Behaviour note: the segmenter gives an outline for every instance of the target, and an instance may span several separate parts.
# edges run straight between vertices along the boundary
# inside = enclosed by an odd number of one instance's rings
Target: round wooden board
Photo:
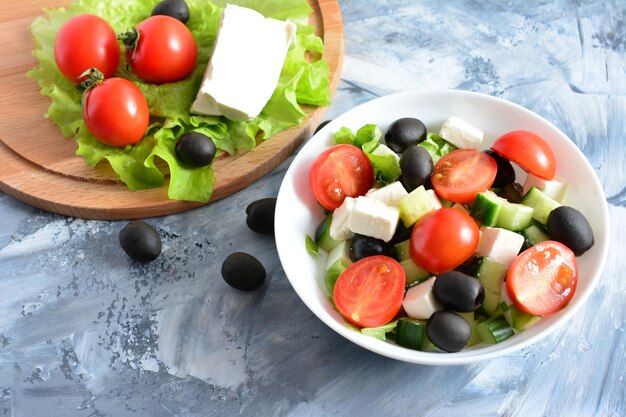
[[[5,59],[0,60],[0,78],[3,96],[0,106],[0,190],[30,205],[63,215],[93,219],[128,219],[154,217],[180,212],[200,206],[200,203],[169,200],[167,196],[167,185],[156,189],[132,192],[120,182],[108,164],[102,163],[94,168],[87,166],[82,158],[75,155],[76,141],[64,137],[53,123],[44,117],[50,102],[49,98],[41,95],[36,81],[25,76],[26,72],[38,64],[31,52],[34,47],[29,27],[34,18],[42,14],[42,8],[64,6],[68,0],[24,0],[0,9],[0,41]],[[309,136],[322,119],[327,108],[305,108],[307,116],[301,125],[282,132],[263,142],[252,151],[215,160],[214,167],[216,181],[211,201],[218,200],[246,187],[270,172],[299,147]],[[343,56],[343,30],[340,10],[337,0],[308,0],[313,9],[310,23],[316,27],[325,44],[324,58],[330,66],[330,83],[333,94],[338,84]]]

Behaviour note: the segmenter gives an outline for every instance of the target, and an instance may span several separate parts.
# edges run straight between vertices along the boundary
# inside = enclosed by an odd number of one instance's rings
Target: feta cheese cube
[[[482,131],[465,121],[457,117],[451,117],[445,121],[440,131],[439,136],[461,149],[476,149],[481,145],[484,135]]]
[[[221,23],[212,54],[195,101],[191,107],[191,113],[207,115],[223,115],[232,120],[241,121],[251,120],[259,114],[270,98],[277,84],[289,46],[296,31],[296,26],[292,23],[265,17],[256,11],[248,8],[228,4],[222,11]]]
[[[428,191],[426,192],[431,196],[434,207],[437,207],[434,209],[440,209],[443,207],[441,202],[437,195],[433,189],[426,190]]]
[[[548,180],[540,178],[529,173],[523,185],[523,194],[526,194],[533,186],[539,189],[545,194],[558,202],[562,203],[565,197],[568,188],[567,184],[556,179]]]
[[[399,209],[395,207],[389,207],[380,201],[367,197],[358,197],[349,217],[349,222],[348,227],[352,232],[380,239],[386,242],[392,239],[396,229],[399,218]]]
[[[477,255],[487,257],[498,263],[502,264],[508,268],[517,256],[524,242],[524,237],[517,233],[505,229],[494,227],[489,227],[483,226],[480,230],[480,240],[476,252]]]
[[[409,317],[426,320],[435,312],[443,309],[443,307],[437,300],[434,295],[433,286],[436,279],[434,276],[425,281],[408,289],[405,295],[402,305],[405,311]]]
[[[371,153],[374,155],[384,156],[389,155],[394,156],[394,157],[399,163],[400,157],[400,156],[387,146],[383,144],[379,144],[377,148]]]
[[[397,207],[399,202],[402,198],[408,194],[402,184],[398,181],[387,185],[380,188],[370,190],[366,193],[366,197],[381,201],[388,206]]]
[[[342,205],[333,211],[332,219],[329,231],[331,237],[336,240],[343,240],[350,239],[353,233],[349,230],[349,218],[357,199],[350,197],[346,197]]]
[[[326,270],[330,269],[333,264],[338,261],[341,261],[343,265],[347,267],[352,263],[349,252],[350,250],[350,241],[347,240],[342,242],[334,248],[329,252],[326,264]]]

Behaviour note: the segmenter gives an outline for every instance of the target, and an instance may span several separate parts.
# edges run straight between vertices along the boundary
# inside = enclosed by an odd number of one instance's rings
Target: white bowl
[[[391,358],[414,363],[433,365],[457,365],[490,359],[516,351],[544,338],[571,317],[587,300],[597,283],[607,257],[609,236],[609,219],[607,202],[601,185],[591,165],[571,140],[552,124],[529,110],[505,100],[477,93],[453,90],[438,90],[403,93],[385,96],[363,104],[338,117],[313,136],[299,152],[286,173],[278,195],[275,219],[275,235],[278,253],[285,272],[295,291],[312,312],[337,333],[365,348]],[[314,259],[305,249],[305,235],[314,236],[316,228],[323,218],[323,211],[317,203],[309,186],[308,177],[310,166],[319,154],[333,144],[332,134],[343,126],[356,130],[366,124],[375,123],[384,132],[393,121],[402,117],[416,117],[424,122],[429,131],[438,132],[443,122],[450,116],[457,116],[486,132],[482,148],[487,149],[500,135],[513,130],[528,130],[537,133],[549,142],[556,156],[557,166],[556,177],[568,183],[569,189],[565,203],[578,209],[586,216],[594,232],[595,245],[578,259],[579,279],[577,290],[570,304],[560,312],[545,317],[532,327],[496,345],[477,345],[457,353],[422,352],[405,348],[364,335],[346,326],[345,321],[329,301],[324,282],[325,271],[324,258]],[[518,182],[523,179],[524,173],[518,170]]]

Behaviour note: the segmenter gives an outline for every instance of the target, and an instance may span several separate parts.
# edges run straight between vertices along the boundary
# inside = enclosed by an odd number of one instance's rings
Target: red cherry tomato
[[[437,274],[451,270],[466,261],[475,251],[478,245],[480,236],[477,224],[468,214],[459,210],[450,208],[441,208],[425,215],[415,224],[410,239],[410,254],[413,261],[418,265],[430,272]]]
[[[355,197],[363,195],[372,187],[374,180],[373,168],[367,155],[357,147],[349,144],[340,144],[332,147],[321,153],[311,167],[309,178],[310,185],[317,200],[324,208],[332,211],[341,205],[346,197]]]
[[[527,172],[539,177],[550,180],[553,179],[556,171],[556,164],[554,155],[552,150],[546,141],[542,138],[534,133],[527,131],[518,130],[509,132],[500,137],[493,145],[491,149],[503,157],[517,164]]]
[[[544,241],[522,252],[513,262],[507,274],[506,282],[509,295],[516,306],[525,312],[535,315],[544,315],[554,313],[564,308],[573,296],[577,285],[578,275],[578,269],[575,255],[571,250],[561,243],[554,241]]]
[[[126,56],[132,70],[140,78],[148,82],[159,84],[181,80],[191,73],[195,67],[197,58],[197,44],[192,34],[186,26],[178,20],[168,16],[158,15],[148,18],[136,26],[133,31],[119,36],[127,46]]]
[[[103,19],[97,16],[89,14],[82,14],[70,18],[60,29],[55,39],[54,52],[56,64],[62,74],[71,81],[78,82],[85,78],[80,75],[91,67],[96,68],[104,74],[105,78],[111,77],[117,67],[119,62],[120,48],[113,28]]]
[[[94,87],[86,91],[83,98],[82,116],[88,130],[98,139],[104,143],[113,146],[123,146],[136,143],[144,136],[149,123],[149,109],[145,98],[140,89],[128,80],[120,78],[110,78],[101,82]]]
[[[461,203],[472,203],[477,193],[482,192],[490,188],[494,181],[497,173],[497,164],[493,158],[485,153],[474,149],[459,149],[447,154],[438,161],[431,177],[431,181],[435,191],[440,197],[449,201]]]
[[[374,327],[383,325],[391,321],[400,310],[403,299],[406,281],[404,269],[398,262],[391,258],[381,255],[364,258],[351,265],[340,275],[335,284],[333,295],[334,302],[337,308],[346,320],[359,327]]]

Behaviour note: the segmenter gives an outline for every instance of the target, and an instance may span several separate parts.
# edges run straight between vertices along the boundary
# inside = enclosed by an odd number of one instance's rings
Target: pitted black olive
[[[449,271],[438,276],[433,286],[434,295],[445,307],[458,312],[469,312],[477,310],[482,305],[485,295],[485,291],[483,286],[479,280],[467,274],[457,271]]]
[[[471,326],[463,317],[453,312],[444,310],[433,313],[427,322],[426,329],[427,336],[434,345],[445,352],[457,352],[462,350],[467,344],[471,335]]]
[[[580,256],[593,246],[594,242],[594,238],[593,231],[589,223],[583,214],[575,208],[567,206],[560,206],[550,212],[547,222],[548,234],[552,239],[562,243],[573,251],[576,256]]]
[[[139,220],[128,223],[119,233],[119,241],[123,249],[130,258],[142,262],[149,262],[157,258],[160,254],[162,249],[161,237],[154,227],[147,223]]]
[[[199,167],[209,165],[214,159],[216,152],[216,147],[213,141],[207,136],[198,132],[188,132],[179,138],[175,146],[175,153],[179,160],[191,167]]]
[[[184,0],[163,0],[156,5],[151,12],[151,16],[160,15],[164,15],[172,17],[180,21],[185,24],[188,20],[190,16],[189,10],[188,6]]]
[[[223,262],[221,271],[223,279],[231,286],[236,289],[244,291],[252,291],[258,289],[264,284],[266,277],[266,271],[261,262],[251,255],[243,252],[236,252],[229,255]]]
[[[513,167],[510,161],[489,149],[484,152],[486,153],[494,159],[497,165],[497,174],[492,187],[497,188],[504,188],[505,185],[509,184],[514,183],[516,179],[516,175]]]
[[[427,131],[423,122],[415,118],[402,118],[393,122],[389,127],[385,135],[385,141],[388,147],[398,154],[402,154],[407,148],[414,146],[426,139]]]
[[[350,250],[350,259],[354,262],[369,256],[380,255],[392,256],[392,247],[380,239],[358,234],[354,234],[351,241]]]
[[[253,231],[257,233],[270,235],[274,235],[274,218],[277,198],[265,198],[252,202],[247,206],[246,211],[247,216],[246,221],[247,226]]]
[[[400,159],[400,163],[401,173],[400,180],[405,189],[409,193],[420,186],[429,184],[430,178],[434,170],[434,166],[432,158],[426,150],[419,146],[411,146],[404,151]]]

